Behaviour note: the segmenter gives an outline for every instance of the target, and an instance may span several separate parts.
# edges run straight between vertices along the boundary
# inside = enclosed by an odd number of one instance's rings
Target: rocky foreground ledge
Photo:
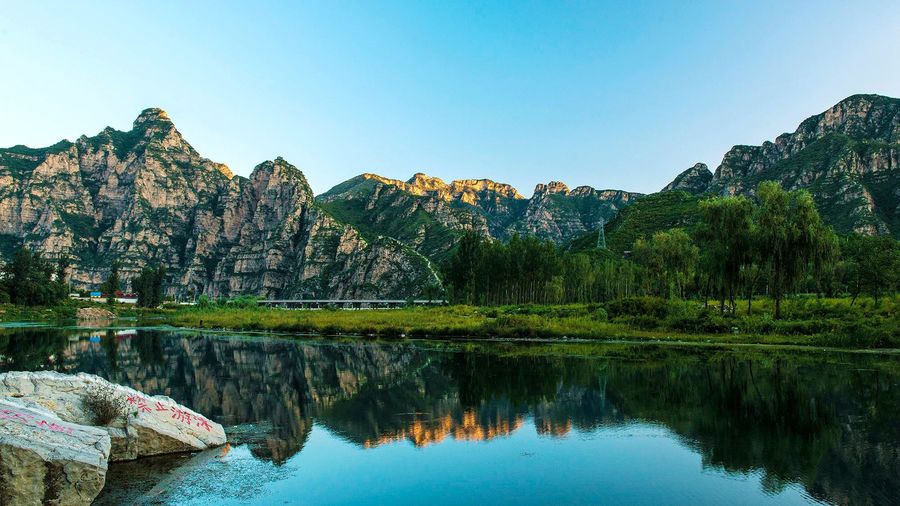
[[[202,450],[225,444],[226,437],[222,426],[164,396],[148,396],[136,390],[111,383],[99,377],[82,373],[72,375],[43,371],[39,372],[12,372],[0,374],[0,504],[90,504],[104,486],[108,463],[161,454]]]

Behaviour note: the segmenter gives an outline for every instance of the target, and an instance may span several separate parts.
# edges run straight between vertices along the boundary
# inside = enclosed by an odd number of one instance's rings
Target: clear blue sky
[[[21,144],[39,146],[98,132],[107,125],[127,130],[140,110],[153,106],[164,108],[197,151],[245,176],[259,162],[281,155],[304,171],[317,194],[365,170],[404,179],[419,170],[445,179],[486,177],[513,184],[528,196],[536,183],[557,179],[569,184],[649,192],[658,190],[680,171],[700,160],[714,168],[733,144],[760,144],[855,92],[900,96],[900,1],[635,2],[296,2],[29,2],[0,0],[0,147]]]

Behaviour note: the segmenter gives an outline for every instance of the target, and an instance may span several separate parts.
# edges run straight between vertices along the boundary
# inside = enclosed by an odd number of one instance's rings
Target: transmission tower
[[[605,228],[605,220],[601,217],[599,221],[597,241],[596,247],[599,249],[606,249]]]

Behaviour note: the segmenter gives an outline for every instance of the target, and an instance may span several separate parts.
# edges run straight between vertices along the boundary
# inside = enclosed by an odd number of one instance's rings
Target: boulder
[[[48,371],[33,372],[11,372],[0,374],[0,396],[13,396],[39,404],[66,422],[84,425],[95,425],[95,413],[84,401],[100,390],[111,401],[124,406],[124,414],[118,416],[101,428],[110,436],[112,446],[111,461],[132,460],[140,457],[170,453],[203,450],[225,444],[226,437],[222,426],[164,396],[149,396],[136,390],[109,382],[100,377],[83,373],[71,375]]]
[[[53,504],[63,505],[90,504],[104,486],[111,446],[110,438],[105,430],[66,422],[47,410],[28,401],[12,398],[0,398],[0,504],[30,505]]]

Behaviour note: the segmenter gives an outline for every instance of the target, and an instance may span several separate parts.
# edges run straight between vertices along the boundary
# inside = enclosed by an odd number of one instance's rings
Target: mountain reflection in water
[[[151,394],[166,394],[230,428],[232,439],[245,443],[251,456],[274,472],[304,449],[315,424],[358,448],[375,448],[406,440],[420,448],[450,440],[478,441],[510,436],[528,425],[540,436],[564,438],[637,423],[664,428],[683,446],[700,455],[704,468],[734,474],[760,474],[762,489],[772,494],[798,484],[810,498],[840,504],[884,504],[900,498],[900,362],[895,356],[840,353],[735,350],[626,344],[558,345],[467,344],[302,341],[202,335],[153,330],[92,332],[47,328],[10,329],[0,333],[0,367],[6,370],[47,368],[67,372],[87,371]],[[167,469],[177,465],[171,460],[159,464]]]

